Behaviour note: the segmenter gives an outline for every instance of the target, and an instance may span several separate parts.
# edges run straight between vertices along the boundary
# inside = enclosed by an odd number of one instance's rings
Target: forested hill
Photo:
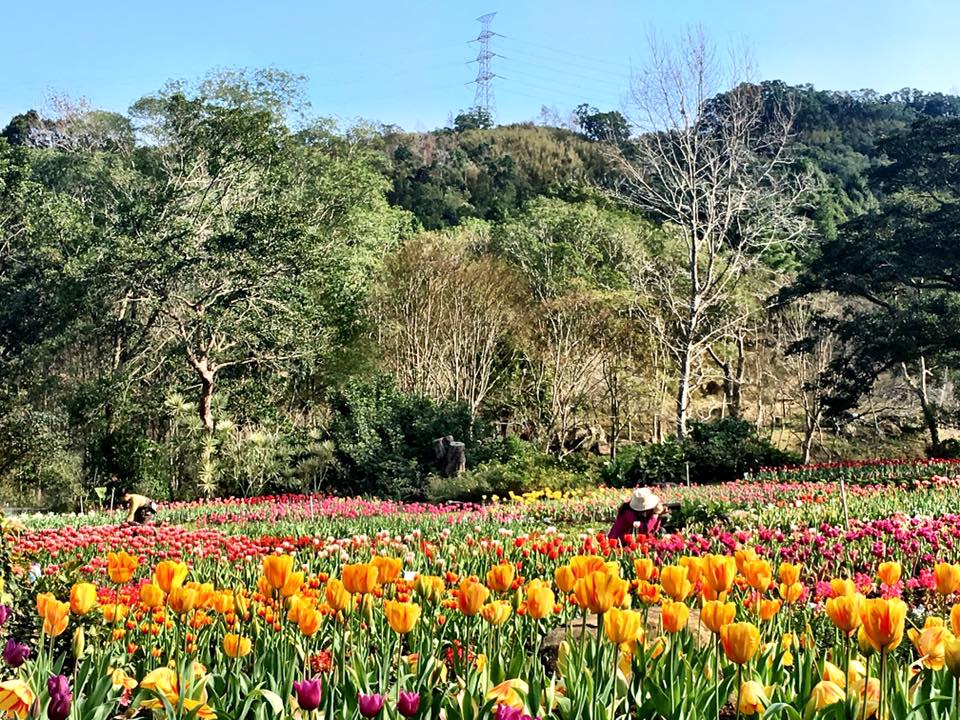
[[[584,187],[601,183],[607,171],[597,142],[622,134],[627,120],[619,112],[582,106],[572,115],[567,129],[526,124],[492,127],[482,113],[464,113],[457,117],[453,127],[424,133],[387,132],[383,139],[384,150],[390,160],[391,202],[413,212],[427,230],[455,225],[467,217],[498,221],[515,212],[531,197],[543,195],[572,200],[583,198]],[[795,103],[794,129],[797,143],[822,172],[831,191],[829,199],[817,209],[821,224],[828,234],[840,223],[872,206],[876,201],[865,177],[868,170],[879,162],[874,142],[910,125],[918,116],[943,117],[960,115],[960,96],[906,89],[884,95],[871,90],[847,91],[816,90],[811,86],[791,86],[775,81],[762,84],[769,96],[791,95]]]

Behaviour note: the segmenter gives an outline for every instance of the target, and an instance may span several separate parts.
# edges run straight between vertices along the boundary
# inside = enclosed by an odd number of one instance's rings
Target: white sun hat
[[[657,507],[660,503],[660,498],[649,489],[650,488],[638,488],[634,490],[629,503],[632,510],[639,512],[643,512]]]

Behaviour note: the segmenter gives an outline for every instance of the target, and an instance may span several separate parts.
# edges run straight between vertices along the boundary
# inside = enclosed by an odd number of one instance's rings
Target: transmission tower
[[[491,49],[491,39],[498,34],[491,30],[490,25],[497,12],[492,12],[481,16],[477,20],[481,25],[481,31],[477,38],[469,42],[479,42],[479,52],[475,61],[478,66],[477,76],[473,82],[476,84],[474,106],[485,111],[491,120],[495,111],[495,103],[492,79],[498,77],[492,70],[491,61],[497,55]]]

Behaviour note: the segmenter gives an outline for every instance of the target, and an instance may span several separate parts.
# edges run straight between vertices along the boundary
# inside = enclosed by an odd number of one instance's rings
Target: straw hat
[[[629,504],[634,511],[641,512],[655,508],[661,503],[660,498],[656,495],[648,488],[638,488],[633,491]]]

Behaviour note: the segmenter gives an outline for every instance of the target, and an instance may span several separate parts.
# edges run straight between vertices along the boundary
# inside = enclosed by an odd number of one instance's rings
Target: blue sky
[[[648,32],[669,38],[700,22],[717,44],[745,43],[751,48],[760,76],[833,89],[872,88],[884,92],[906,87],[960,93],[960,0],[756,0],[486,0],[325,2],[321,0],[48,0],[42,3],[9,2],[3,9],[4,41],[0,46],[0,125],[18,111],[47,108],[53,94],[86,99],[92,106],[123,112],[136,98],[154,91],[170,78],[195,79],[213,68],[274,67],[305,75],[313,112],[348,123],[359,118],[398,124],[413,131],[444,125],[452,112],[472,105],[475,46],[466,42],[480,30],[475,17],[495,10],[493,50],[504,57],[494,59],[496,104],[499,123],[536,119],[543,104],[565,113],[584,100],[604,109],[622,104],[631,68],[644,64]]]

